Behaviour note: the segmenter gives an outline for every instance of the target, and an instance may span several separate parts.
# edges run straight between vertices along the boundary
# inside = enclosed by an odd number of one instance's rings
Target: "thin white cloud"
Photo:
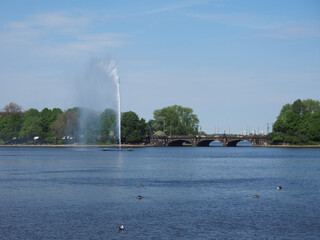
[[[24,21],[17,21],[9,23],[7,27],[12,30],[20,31],[23,30],[28,30],[32,29],[44,32],[49,31],[53,31],[56,33],[66,34],[67,33],[73,33],[89,25],[91,19],[85,16],[80,16],[82,17],[76,16],[68,15],[62,12],[57,12],[53,13],[48,13],[38,14],[31,16]]]
[[[89,33],[89,28],[98,22],[99,25],[99,15],[76,13],[55,12],[53,13],[46,13],[30,16],[24,21],[14,21],[9,23],[0,30],[0,49],[6,47],[6,51],[11,49],[14,53],[16,48],[28,46],[32,51],[42,55],[48,54],[52,55],[71,56],[78,56],[82,54],[100,52],[109,47],[118,47],[124,44],[124,34],[104,31],[104,32]],[[102,20],[105,21],[105,15]]]
[[[123,40],[121,40],[122,34],[104,33],[99,34],[90,35],[79,35],[76,41],[72,41],[61,43],[55,43],[46,47],[41,51],[43,51],[53,56],[71,56],[75,57],[80,56],[84,54],[91,53],[99,53],[104,49],[110,47],[117,47],[121,46],[125,44]]]
[[[152,10],[143,13],[140,15],[146,15],[158,13],[168,12],[180,9],[182,9],[199,5],[215,1],[213,0],[198,0],[196,1],[190,1],[179,4],[169,6]]]

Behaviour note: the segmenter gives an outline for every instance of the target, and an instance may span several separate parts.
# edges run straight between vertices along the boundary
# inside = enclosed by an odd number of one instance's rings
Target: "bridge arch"
[[[241,140],[243,141],[240,141],[237,143],[237,147],[252,147],[253,145],[254,144],[250,141],[246,140]]]
[[[215,140],[215,141],[210,142],[209,147],[223,147],[223,142]]]
[[[228,142],[227,145],[227,147],[235,147],[239,146],[238,143],[242,142],[251,143],[246,146],[252,146],[253,144],[251,141],[238,139],[237,140],[233,140]]]
[[[175,140],[168,143],[168,146],[184,146],[189,145],[187,146],[192,146],[192,143],[190,141],[179,139],[180,140]]]
[[[211,139],[212,140],[205,140],[198,142],[197,146],[202,147],[206,147],[215,146],[213,145],[217,146],[216,144],[223,146],[223,143],[220,141],[215,140]],[[217,143],[215,144],[210,144],[212,143]]]

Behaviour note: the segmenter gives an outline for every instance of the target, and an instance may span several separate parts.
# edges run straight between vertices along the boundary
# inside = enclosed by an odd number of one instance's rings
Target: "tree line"
[[[106,109],[102,112],[98,112],[90,109],[76,107],[63,111],[58,108],[38,110],[33,108],[23,112],[21,107],[15,103],[10,103],[4,107],[4,111],[0,113],[0,144],[64,144],[71,143],[94,144],[112,144],[117,142],[118,131],[116,123],[117,119],[116,112],[112,109]],[[198,133],[198,128],[199,120],[191,108],[174,105],[154,111],[154,119],[147,121],[132,111],[121,113],[121,130],[122,142],[129,143],[138,143],[142,142],[145,136],[155,135],[159,136],[168,135],[193,135]]]
[[[4,111],[0,112],[0,144],[64,144],[71,143],[94,144],[110,144],[117,143],[118,139],[117,119],[116,112],[112,109],[106,109],[102,112],[98,112],[90,109],[75,107],[64,111],[58,108],[38,110],[33,108],[26,111],[22,110],[21,106],[14,103],[10,103],[4,107]],[[197,116],[191,108],[174,105],[153,111],[153,118],[147,122],[132,111],[125,112],[121,114],[121,134],[123,143],[141,143],[146,136],[185,135],[194,135],[198,134],[199,120]],[[274,144],[320,144],[320,102],[311,99],[301,100],[299,99],[291,104],[287,104],[283,106],[277,119],[273,126],[273,131],[268,136],[270,141]]]
[[[298,99],[291,104],[287,104],[283,106],[279,115],[276,121],[273,126],[273,132],[269,135],[269,139],[275,144],[281,144],[285,143],[289,144],[302,145],[310,144],[312,145],[320,143],[320,102],[315,100],[310,99],[302,100]]]

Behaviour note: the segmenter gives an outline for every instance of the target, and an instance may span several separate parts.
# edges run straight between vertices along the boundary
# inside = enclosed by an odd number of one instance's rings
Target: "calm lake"
[[[236,147],[232,148],[214,147],[171,147],[166,148],[138,148],[130,152],[103,151],[99,148],[0,148],[0,239],[320,239],[320,149],[259,148],[251,147]],[[119,231],[119,225],[124,225],[125,230]],[[254,194],[259,194],[260,198],[253,198]],[[282,190],[276,190],[277,186],[282,186]],[[137,199],[138,194],[143,198]]]

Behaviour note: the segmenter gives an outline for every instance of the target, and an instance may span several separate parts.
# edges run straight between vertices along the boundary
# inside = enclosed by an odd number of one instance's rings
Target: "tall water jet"
[[[109,76],[112,78],[116,87],[117,108],[117,115],[118,131],[118,135],[119,147],[121,150],[121,114],[120,95],[120,80],[116,66],[114,61],[112,59],[108,67]]]
[[[89,63],[88,68],[84,77],[84,78],[77,82],[76,88],[78,89],[78,99],[77,101],[80,106],[78,111],[79,115],[79,130],[81,138],[80,141],[86,144],[112,144],[115,142],[119,142],[119,148],[121,148],[121,120],[120,97],[120,80],[117,68],[115,62],[111,59],[92,59]]]

